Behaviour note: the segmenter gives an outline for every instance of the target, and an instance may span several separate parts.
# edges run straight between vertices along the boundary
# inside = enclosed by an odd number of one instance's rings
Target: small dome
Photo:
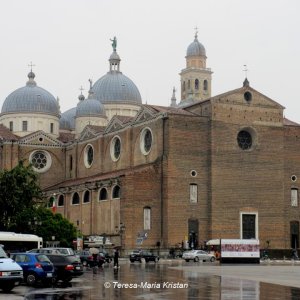
[[[33,72],[30,72],[28,75],[29,80],[27,81],[26,86],[20,88],[8,95],[3,104],[1,113],[20,113],[24,112],[41,113],[59,116],[60,113],[58,104],[54,96],[44,89],[37,86],[35,81],[33,80],[35,76]]]
[[[63,113],[62,113],[59,124],[60,124],[60,129],[71,130],[75,130],[75,123],[76,107],[75,107],[73,108],[72,108]]]
[[[100,117],[101,116],[106,118],[105,109],[103,104],[99,101],[95,99],[93,99],[93,95],[90,91],[89,97],[79,103],[78,104],[76,110],[76,117],[93,116],[97,117],[96,116]]]
[[[81,93],[78,97],[79,100],[82,101],[85,99],[84,95],[82,94]]]
[[[187,49],[187,53],[186,56],[206,56],[206,51],[203,45],[199,42],[197,38],[197,34],[196,33],[194,41],[189,45]]]
[[[97,80],[93,86],[93,90],[95,94],[95,98],[100,101],[104,104],[114,102],[122,102],[138,104],[142,104],[141,96],[138,89],[131,79],[127,77],[120,72],[116,71],[109,72],[98,80]]]
[[[115,60],[120,61],[121,60],[119,56],[116,51],[113,51],[113,52],[110,57],[109,60],[112,61],[110,60]]]

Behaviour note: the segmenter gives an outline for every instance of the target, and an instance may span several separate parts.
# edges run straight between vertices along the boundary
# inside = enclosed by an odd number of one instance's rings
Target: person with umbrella
[[[117,268],[115,269],[119,268],[119,253],[118,248],[115,248],[114,253],[114,268]]]

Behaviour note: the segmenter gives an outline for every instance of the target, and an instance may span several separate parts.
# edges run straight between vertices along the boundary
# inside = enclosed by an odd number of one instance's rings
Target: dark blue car
[[[39,282],[48,285],[54,282],[54,267],[52,263],[49,259],[45,254],[37,253],[15,253],[11,254],[11,258],[15,261],[21,266],[23,270],[24,280],[28,285],[34,285]]]

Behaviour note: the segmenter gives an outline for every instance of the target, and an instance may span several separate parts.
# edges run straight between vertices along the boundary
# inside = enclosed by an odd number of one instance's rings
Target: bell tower
[[[183,105],[185,104],[203,100],[211,97],[211,78],[212,73],[211,69],[206,67],[206,51],[204,47],[198,40],[198,33],[196,28],[195,36],[193,42],[188,46],[186,54],[186,68],[182,70],[180,74],[181,78],[181,101],[179,105]]]

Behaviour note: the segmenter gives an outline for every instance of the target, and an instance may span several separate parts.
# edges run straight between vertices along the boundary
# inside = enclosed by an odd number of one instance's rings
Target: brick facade
[[[248,86],[194,104],[182,109],[144,105],[135,117],[125,121],[114,117],[104,130],[95,133],[87,126],[77,141],[69,143],[63,143],[40,132],[22,138],[14,142],[7,141],[1,145],[1,168],[11,168],[21,159],[28,161],[31,153],[35,150],[47,151],[51,155],[52,164],[48,171],[40,174],[40,182],[48,198],[55,192],[57,198],[63,195],[65,203],[56,210],[76,224],[79,220],[78,229],[85,235],[104,234],[110,237],[112,241],[126,249],[132,249],[137,247],[156,248],[158,244],[163,248],[173,247],[189,240],[194,231],[199,246],[204,245],[205,241],[214,238],[241,238],[243,234],[243,215],[251,215],[255,217],[255,237],[260,239],[262,247],[269,241],[272,249],[289,249],[300,235],[292,237],[291,222],[299,222],[299,202],[296,207],[291,205],[291,188],[298,189],[300,162],[299,150],[300,142],[300,125],[284,120],[282,106]],[[145,128],[151,131],[152,140],[151,151],[146,155],[140,150],[143,143],[141,135]],[[252,137],[251,148],[243,150],[238,144],[237,137],[240,131],[247,131]],[[111,142],[117,136],[121,142],[121,151],[120,158],[114,161],[111,157]],[[150,230],[144,228],[144,208],[151,209],[151,226]],[[93,149],[93,161],[90,167],[85,166],[86,150],[89,144]],[[108,199],[100,200],[100,192],[105,187]],[[120,187],[120,197],[114,198],[113,191],[116,186]],[[71,204],[76,191],[79,196],[79,204]],[[90,199],[87,203],[83,202],[85,191],[89,191]],[[194,187],[197,191],[196,198],[191,197],[191,191]],[[145,238],[142,244],[138,244],[138,239],[141,235]],[[120,232],[120,224],[125,225],[125,231]],[[247,92],[251,94],[251,100],[245,98]]]

